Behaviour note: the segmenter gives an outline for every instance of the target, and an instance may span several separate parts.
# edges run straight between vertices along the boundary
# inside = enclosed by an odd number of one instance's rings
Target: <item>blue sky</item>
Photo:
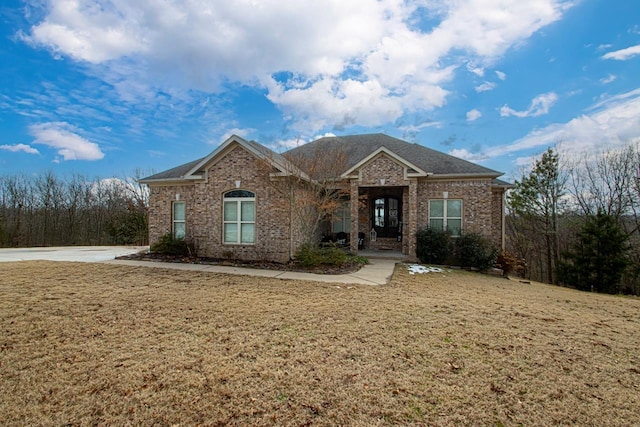
[[[280,151],[322,136],[381,132],[479,163],[512,176],[549,146],[556,146],[568,159],[640,142],[640,2],[629,0],[423,0],[335,1],[299,0],[247,1],[189,0],[143,1],[117,0],[5,0],[0,7],[0,175],[53,171],[62,175],[78,173],[93,177],[130,176],[138,168],[143,174],[163,170],[206,155],[233,133],[257,141]]]

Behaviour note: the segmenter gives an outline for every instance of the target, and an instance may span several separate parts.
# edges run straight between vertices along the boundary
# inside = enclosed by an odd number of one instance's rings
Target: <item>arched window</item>
[[[255,243],[255,193],[245,190],[233,190],[224,194],[223,199],[223,243],[228,244],[251,244]]]

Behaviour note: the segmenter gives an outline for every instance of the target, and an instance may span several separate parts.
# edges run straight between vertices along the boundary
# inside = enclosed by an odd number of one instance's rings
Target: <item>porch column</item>
[[[408,228],[406,230],[408,234],[405,234],[408,240],[408,252],[406,255],[416,258],[416,237],[418,225],[417,222],[418,215],[417,186],[417,178],[411,178],[409,181],[409,189],[408,193],[409,205]]]
[[[359,215],[359,208],[358,204],[359,196],[359,189],[358,182],[355,178],[350,181],[350,252],[357,253],[358,249]]]

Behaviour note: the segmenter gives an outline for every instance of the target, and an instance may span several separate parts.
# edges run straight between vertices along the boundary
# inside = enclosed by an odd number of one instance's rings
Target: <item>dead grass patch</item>
[[[537,284],[526,284],[459,271],[411,275],[399,267],[390,285],[379,287],[329,284],[101,264],[40,262],[0,263],[0,379],[0,418],[10,425],[196,425],[559,425],[632,425],[640,423],[640,299],[597,295]]]

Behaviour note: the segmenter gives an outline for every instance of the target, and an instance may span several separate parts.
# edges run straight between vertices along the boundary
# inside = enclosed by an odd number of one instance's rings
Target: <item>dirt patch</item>
[[[331,265],[322,265],[314,267],[305,267],[293,261],[286,263],[280,263],[265,261],[254,261],[232,260],[192,256],[187,257],[150,252],[141,252],[139,253],[131,254],[118,257],[115,259],[159,262],[216,265],[283,271],[290,271],[323,274],[347,274],[355,272],[362,268],[362,264],[357,262],[343,264],[339,266]]]
[[[342,285],[103,264],[39,262],[0,263],[0,418],[8,425],[396,425],[635,425],[640,424],[640,300],[580,292],[532,283],[528,284],[461,271],[410,275],[399,266],[389,286]]]

